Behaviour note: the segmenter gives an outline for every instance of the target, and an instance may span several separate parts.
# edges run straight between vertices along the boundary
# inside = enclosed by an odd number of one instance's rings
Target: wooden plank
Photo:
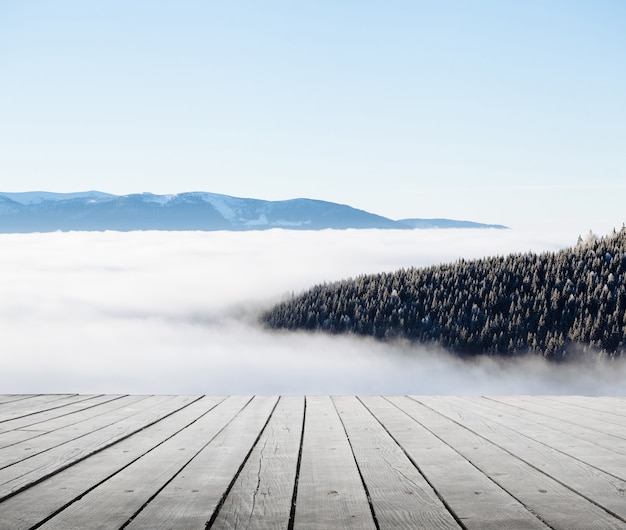
[[[362,481],[350,446],[338,415],[329,397],[306,397],[306,413],[300,471],[298,479],[294,526],[298,529],[375,529],[375,523]]]
[[[148,400],[114,412],[113,405],[87,403],[92,399],[106,401],[107,397],[68,395],[9,396],[0,409],[11,417],[0,425],[0,472],[0,530],[106,528],[157,529],[218,528],[438,528],[443,514],[443,528],[454,528],[455,520],[462,528],[587,528],[626,528],[626,439],[624,428],[624,398],[542,397],[467,398],[419,396],[396,398],[369,397],[305,398],[291,397],[278,399],[234,397],[213,408],[222,398],[183,396],[134,397]],[[2,456],[13,436],[13,449],[31,447],[33,456],[8,465]],[[103,407],[111,406],[107,423]],[[297,484],[296,507],[291,505]],[[14,470],[12,478],[2,474]]]
[[[304,417],[304,397],[282,397],[279,402],[259,440],[219,511],[211,528],[224,529],[233,528],[251,530],[287,529],[290,516]]]
[[[64,416],[48,422],[49,432],[31,433],[14,432],[13,436],[22,436],[26,439],[8,445],[0,450],[0,470],[30,458],[104,428],[109,427],[145,409],[153,406],[168,398],[157,396],[150,398],[146,396],[128,396],[106,404],[99,410],[100,414],[95,414],[91,410],[82,413],[72,425]]]
[[[503,401],[500,396],[493,397],[489,396],[482,398],[488,401],[497,417],[509,415],[558,431],[566,438],[578,438],[611,450],[619,454],[626,455],[626,439],[609,434],[602,433],[595,429],[572,423],[558,418],[558,403],[550,403],[547,398],[537,398],[532,402],[523,401],[519,407],[514,401]]]
[[[553,428],[556,420],[550,425],[539,425],[533,421],[527,420],[516,415],[499,414],[494,420],[500,425],[504,425],[515,432],[521,433],[525,436],[598,469],[621,480],[626,480],[626,455],[616,452],[612,448],[604,447],[594,440],[588,441],[576,436],[564,436],[563,432]],[[492,401],[483,399],[472,400],[467,401],[477,408],[473,409],[480,414],[490,414],[498,405]],[[600,434],[597,439],[602,440],[603,438]]]
[[[106,408],[95,409],[99,404],[110,403],[114,405],[116,400],[120,399],[125,396],[99,396],[92,399],[76,402],[64,407],[9,421],[0,425],[0,449],[41,436],[50,432],[85,421],[86,415],[81,413],[88,410],[89,418],[106,412]],[[7,426],[6,430],[2,431],[1,426]],[[12,428],[8,428],[9,424]]]
[[[532,404],[524,402],[525,408],[516,407],[513,402],[502,403],[499,398],[481,398],[489,403],[483,403],[495,414],[491,415],[500,423],[507,425],[541,442],[556,448],[559,447],[558,442],[566,442],[560,445],[561,450],[593,465],[603,466],[585,458],[589,456],[597,457],[605,454],[610,464],[609,468],[602,468],[606,471],[612,472],[612,462],[617,458],[621,460],[626,456],[626,439],[603,433],[595,429],[578,425],[542,414],[542,410],[549,406],[553,413],[558,413],[559,405],[543,399],[536,398],[537,406],[535,412]],[[557,441],[556,445],[549,441],[553,438]],[[575,452],[568,451],[575,448]]]
[[[85,435],[77,439],[36,455],[31,458],[23,460],[9,467],[0,470],[0,499],[17,492],[31,484],[51,475],[104,448],[109,446],[158,421],[166,416],[196,400],[197,396],[155,396],[144,401],[148,404],[154,404],[137,412],[135,408],[127,417],[109,426]]]
[[[0,397],[0,404],[10,403],[23,400],[28,399],[39,394],[2,394]]]
[[[0,405],[0,423],[22,416],[31,415],[40,412],[64,406],[65,404],[64,400],[76,396],[76,394],[55,394],[53,395],[45,394],[43,395],[38,395],[22,400]]]
[[[414,399],[447,417],[463,424],[466,428],[490,441],[566,486],[578,494],[595,503],[622,520],[626,520],[626,504],[623,499],[626,491],[626,482],[554,449],[500,424],[486,412],[480,413],[481,409],[471,399],[450,397],[442,398],[434,398],[430,396],[419,396]]]
[[[20,429],[26,429],[36,425],[44,421],[69,414],[75,411],[80,410],[122,397],[122,395],[77,395],[73,398],[68,398],[66,406],[41,412],[26,416],[16,418],[0,423],[0,434],[13,430]]]
[[[172,414],[124,439],[49,477],[0,503],[0,530],[25,530],[36,526],[58,513],[91,490],[145,455],[176,434],[189,426],[208,413],[225,399],[216,397],[205,397],[191,403]]]
[[[398,445],[389,435],[372,414],[354,397],[332,398],[342,421],[371,500],[379,529],[403,528],[420,529],[457,529],[461,528],[428,483]]]
[[[615,415],[599,412],[595,412],[584,414],[580,408],[574,407],[565,403],[560,403],[556,406],[546,399],[529,399],[523,396],[499,396],[498,401],[515,405],[515,406],[543,414],[550,417],[588,428],[596,430],[602,433],[622,438],[626,437],[626,429],[619,419]]]
[[[164,494],[166,486],[171,485],[174,500],[184,504],[194,502],[196,494],[211,493],[209,483],[204,492],[196,491],[185,482],[182,490],[179,484],[173,484],[173,479],[193,461],[203,449],[246,409],[251,400],[244,396],[229,398],[185,429],[181,431],[91,491],[44,524],[40,528],[66,530],[88,528],[92,529],[119,528],[129,522],[144,507],[148,509],[154,496]],[[182,529],[186,527],[183,521],[157,520],[153,523],[165,524],[167,528]],[[196,501],[203,512],[202,525],[208,520],[205,511],[209,509],[200,501]],[[254,405],[250,408],[252,416],[246,415],[246,420],[254,420],[254,414],[259,413],[259,407]],[[211,476],[211,469],[205,461],[204,473]],[[142,527],[141,522],[132,521],[131,525]],[[229,449],[223,448],[222,455]],[[230,474],[228,481],[233,480]]]
[[[269,420],[273,410],[277,403],[277,396],[272,397],[257,397],[236,416],[228,425],[203,447],[197,455],[133,520],[128,526],[128,530],[147,529],[155,530],[175,528],[179,530],[202,528],[211,520],[220,502],[227,493],[229,487],[242,467]]]
[[[467,429],[462,425],[410,399],[406,398],[388,398],[395,404],[435,435],[455,450],[494,481],[552,528],[564,530],[585,530],[613,528],[626,529],[626,523],[619,521],[604,510],[518,458],[489,441]]]
[[[467,529],[486,530],[499,530],[504,528],[545,529],[549,527],[543,523],[523,505],[460,454],[386,399],[379,397],[368,396],[360,398],[364,404],[402,448],[453,514]]]
[[[558,403],[562,403],[579,407],[583,411],[598,411],[604,413],[608,413],[619,417],[614,420],[623,425],[626,425],[626,400],[617,397],[599,396],[592,397],[580,396],[550,396],[542,401],[550,400]]]

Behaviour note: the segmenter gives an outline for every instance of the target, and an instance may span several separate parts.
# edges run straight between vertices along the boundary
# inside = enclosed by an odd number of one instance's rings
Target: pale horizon
[[[393,219],[410,217],[463,219],[507,225],[515,229],[559,227],[604,233],[626,221],[623,206],[626,177],[626,72],[620,67],[626,50],[626,7],[616,2],[528,2],[521,4],[451,0],[434,4],[426,2],[360,3],[358,7],[329,3],[293,4],[288,2],[217,4],[196,0],[84,3],[77,0],[56,0],[0,4],[0,189],[7,192],[34,190],[69,192],[93,189],[120,195],[145,192],[160,194],[200,191],[271,200],[305,197],[349,205]]]

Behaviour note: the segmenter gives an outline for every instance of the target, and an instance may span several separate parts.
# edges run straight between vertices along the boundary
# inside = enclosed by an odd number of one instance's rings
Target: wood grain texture
[[[0,424],[0,440],[4,439],[2,435],[15,430],[19,430],[39,432],[40,431],[47,432],[51,429],[45,425],[45,422],[51,420],[61,417],[75,414],[83,410],[97,406],[103,403],[110,402],[123,397],[122,395],[101,395],[99,396],[77,396],[62,407],[12,419]]]
[[[522,504],[459,453],[421,425],[390,401],[381,397],[363,397],[362,401],[381,422],[393,438],[397,441],[456,517],[466,528],[480,530],[510,528],[524,528],[545,529],[549,527],[543,523]]]
[[[486,400],[492,416],[496,418],[504,417],[532,423],[557,432],[559,437],[568,440],[583,440],[621,455],[626,455],[626,438],[599,432],[590,425],[586,426],[575,424],[560,418],[551,416],[548,412],[553,412],[557,407],[554,403],[543,406],[537,402],[532,403],[522,402],[522,406],[518,406],[515,401],[504,401],[499,397],[491,397],[481,398]]]
[[[417,402],[405,397],[389,399],[443,441],[458,452],[552,528],[564,530],[599,530],[607,528],[621,528],[626,530],[626,523],[616,522],[614,517],[601,508],[574,492],[549,476],[459,423],[448,418]]]
[[[220,397],[203,397],[182,408],[176,412],[122,440],[57,473],[13,496],[0,502],[0,512],[3,516],[0,520],[0,530],[24,530],[32,527],[66,508],[97,486],[106,482],[134,462],[143,457],[208,413],[225,399]]]
[[[68,440],[52,448],[38,452],[35,444],[34,448],[35,455],[21,460],[0,470],[0,500],[16,492],[29,485],[53,474],[76,462],[81,460],[125,438],[183,407],[195,398],[191,396],[155,396],[138,402],[148,406],[139,409],[136,404],[124,408],[126,415],[116,419],[114,423],[76,438]],[[6,450],[14,449],[13,445]]]
[[[204,528],[233,480],[246,460],[268,420],[277,401],[278,397],[256,397],[240,410],[235,417],[209,440],[203,438],[204,443],[198,452],[160,492],[154,499],[141,510],[128,526],[129,530],[145,529],[160,530],[166,529],[181,530]]]
[[[554,396],[543,400],[549,403],[554,402],[573,405],[584,411],[594,410],[599,412],[612,414],[620,418],[616,419],[621,425],[626,425],[626,398],[600,396],[594,397],[572,396]]]
[[[229,398],[190,425],[162,443],[141,458],[136,460],[106,481],[93,489],[43,525],[43,529],[74,530],[89,528],[94,530],[123,527],[157,493],[177,475],[199,451],[229,423],[251,399],[243,396]]]
[[[508,452],[563,484],[581,496],[601,506],[608,512],[626,520],[626,504],[625,500],[626,482],[566,454],[533,439],[531,433],[525,435],[489,419],[487,415],[477,413],[478,406],[473,399],[448,397],[440,400],[422,396],[416,399],[443,414],[451,418],[462,412],[462,423],[466,428],[492,442]]]
[[[459,529],[459,525],[418,470],[394,440],[389,435],[375,417],[354,397],[340,397],[333,399],[348,436],[350,443],[373,505],[379,528],[383,529],[400,528],[429,529]]]
[[[219,511],[211,528],[257,530],[284,529],[290,515],[304,415],[304,397],[282,397],[279,402],[259,440]]]
[[[488,403],[483,398],[482,403],[482,414],[497,412],[496,421],[545,444],[560,450],[585,462],[600,468],[607,472],[618,475],[626,471],[622,467],[626,460],[626,439],[599,432],[591,426],[587,427],[560,420],[542,415],[539,407],[535,413],[525,409],[519,409],[508,403],[502,403],[497,400],[489,398]]]
[[[485,399],[465,398],[464,408],[471,406],[470,410],[480,415],[484,418],[493,418],[494,422],[557,451],[600,470],[621,480],[626,480],[626,454],[619,450],[622,439],[606,435],[592,429],[574,425],[574,433],[564,438],[563,432],[555,428],[558,424],[558,420],[552,419],[550,424],[539,424],[517,414],[511,415],[509,411],[498,409],[497,404],[489,403]],[[587,439],[581,438],[581,433],[588,433]],[[595,424],[595,418],[588,418]],[[494,410],[500,412],[494,416]],[[595,432],[596,437],[591,436]]]
[[[9,403],[13,402],[27,400],[37,395],[35,394],[2,394],[0,397],[0,404]]]
[[[17,400],[11,401],[10,407],[5,404],[0,404],[0,423],[24,416],[35,414],[44,411],[62,407],[65,405],[67,399],[73,398],[76,394],[59,394],[57,395],[37,395],[21,400]]]
[[[523,397],[503,397],[498,399],[505,403],[511,403],[518,407],[541,412],[553,418],[562,420],[575,425],[591,428],[601,433],[619,438],[626,439],[626,430],[624,418],[617,415],[600,411],[595,411],[588,408],[584,408],[560,401],[555,404],[551,404],[546,399],[538,403]]]
[[[15,461],[35,455],[34,446],[40,452],[56,446],[83,435],[83,434],[113,423],[111,412],[117,411],[117,417],[128,417],[128,406],[146,398],[142,396],[127,396],[105,401],[97,410],[90,410],[84,414],[79,414],[91,407],[83,405],[75,408],[70,405],[40,413],[15,419],[2,425],[26,423],[23,427],[0,433],[0,459],[4,467],[12,461],[8,455],[12,453],[18,457]],[[43,436],[35,444],[29,440]],[[42,416],[51,416],[50,420],[41,420]],[[119,409],[126,409],[120,416]],[[2,450],[9,446],[14,446],[8,450]]]
[[[439,396],[363,397],[141,396],[59,394],[55,395],[0,395],[0,409],[5,420],[0,422],[0,530],[149,529],[342,529],[430,528],[435,529],[626,529],[626,399],[617,397],[544,396],[503,396],[469,397]]]
[[[28,439],[9,445],[0,450],[0,460],[3,468],[16,463],[30,458],[104,428],[108,428],[118,422],[126,419],[144,409],[155,405],[163,401],[164,397],[149,398],[145,396],[127,396],[127,397],[105,404],[103,414],[95,414],[87,413],[77,419],[74,423],[63,417],[52,420],[49,426],[49,430],[37,433],[32,438],[38,438],[35,443]]]
[[[296,503],[294,527],[300,529],[355,529],[364,530],[376,528],[362,481],[359,474],[352,451],[341,422],[330,397],[311,397],[306,399],[306,417]]]

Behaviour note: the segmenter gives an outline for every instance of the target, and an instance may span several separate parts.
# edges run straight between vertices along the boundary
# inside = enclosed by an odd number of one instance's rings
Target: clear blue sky
[[[44,190],[65,192],[92,189],[122,194],[139,192],[170,193],[197,190],[268,199],[309,197],[341,202],[391,217],[453,217],[518,226],[554,222],[572,226],[572,231],[603,230],[626,221],[626,3],[621,0],[532,0],[342,1],[80,0],[0,0],[0,191]]]

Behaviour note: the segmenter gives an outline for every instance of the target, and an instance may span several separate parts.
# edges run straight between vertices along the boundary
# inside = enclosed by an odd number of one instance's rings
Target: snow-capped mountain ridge
[[[277,201],[235,197],[207,192],[189,192],[165,195],[148,193],[124,195],[120,196],[96,191],[70,193],[34,192],[0,193],[0,232],[41,232],[77,230],[116,230],[120,231],[143,230],[260,230],[274,228],[309,230],[360,228],[395,229],[412,229],[419,225],[415,219],[396,221],[343,204],[305,198]],[[454,227],[456,223],[468,223],[449,220],[437,224],[428,226]],[[505,228],[499,225],[485,225],[470,223],[474,228]]]
[[[68,193],[60,193],[41,191],[30,191],[32,192],[0,193],[0,194],[18,203],[23,205],[40,204],[46,201],[56,201],[87,198],[98,201],[103,199],[116,197],[113,195],[97,191],[92,191]]]

